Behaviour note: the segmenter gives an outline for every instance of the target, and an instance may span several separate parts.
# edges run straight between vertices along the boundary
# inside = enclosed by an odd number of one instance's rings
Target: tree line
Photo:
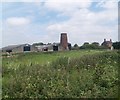
[[[107,49],[107,47],[101,45],[97,42],[94,42],[90,44],[89,42],[85,42],[82,46],[77,45],[79,44],[74,44],[71,49],[73,50],[86,49]],[[116,42],[112,42],[114,43],[112,45],[114,49],[120,49],[120,41]],[[34,46],[43,45],[47,45],[41,42],[38,43],[33,43]],[[49,45],[53,43],[51,43],[46,44]]]
[[[74,47],[73,45],[72,50],[86,49],[108,49],[108,48],[104,46],[99,44],[98,42],[94,42],[90,44],[89,42],[85,42],[82,46],[77,45],[79,44],[74,44]],[[112,46],[113,46],[114,49],[120,49],[120,42],[113,42]]]

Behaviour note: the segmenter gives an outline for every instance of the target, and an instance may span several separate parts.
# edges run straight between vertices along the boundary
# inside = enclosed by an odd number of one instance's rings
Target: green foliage
[[[99,97],[106,98],[116,98],[118,94],[118,64],[118,60],[119,56],[117,51],[107,52],[109,51],[83,51],[77,52],[79,51],[75,51],[74,52],[70,52],[48,53],[40,53],[22,54],[19,56],[15,58],[10,59],[8,58],[3,59],[4,64],[3,65],[2,75],[3,77],[3,89],[2,94],[3,98],[101,98]],[[48,58],[45,59],[51,63],[49,65],[47,62],[41,63],[33,63],[36,60],[32,59],[33,58],[37,59],[36,58],[36,56],[39,56],[39,61],[43,59],[45,60],[44,56]],[[13,67],[11,64],[14,60],[17,64]],[[29,58],[29,63],[25,63],[24,60]],[[48,57],[52,57],[53,56],[52,60]],[[30,59],[34,60],[30,62]],[[23,63],[18,63],[18,61]]]
[[[44,43],[40,42],[38,43],[33,43],[34,46],[44,45]]]
[[[102,46],[100,46],[98,42],[94,42],[91,44],[90,44],[86,42],[79,48],[82,49],[108,49],[106,47]]]
[[[75,47],[79,47],[76,43],[74,46]]]
[[[91,44],[98,46],[99,46],[99,43],[98,42],[94,42]]]
[[[89,45],[89,42],[86,42],[82,45]]]
[[[114,42],[113,45],[114,49],[120,49],[120,42]]]
[[[52,65],[51,66],[58,69],[61,68],[66,68],[68,65],[68,57],[64,57],[66,56],[58,58],[50,64]]]
[[[82,46],[81,45],[80,49],[97,49],[99,47],[97,45],[91,44],[87,44]]]
[[[79,48],[78,44],[74,44],[74,47],[73,45],[72,50],[79,50]]]

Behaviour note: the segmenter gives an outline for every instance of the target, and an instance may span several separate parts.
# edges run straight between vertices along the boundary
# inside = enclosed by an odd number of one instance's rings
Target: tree
[[[44,43],[40,42],[38,43],[33,43],[34,46],[44,45]]]
[[[97,42],[93,42],[92,44],[97,46],[101,45]]]
[[[94,42],[91,44],[90,44],[87,42],[86,42],[79,48],[82,49],[100,49],[99,43],[98,42]]]
[[[90,44],[88,43],[90,42],[86,42],[79,48],[82,49],[88,49]]]
[[[89,42],[86,42],[82,45],[89,45]]]
[[[74,46],[70,49],[74,50],[78,50],[79,48],[80,47],[76,44],[74,44]]]
[[[47,45],[51,45],[53,43],[47,43]]]
[[[113,45],[112,45],[114,49],[120,49],[120,42],[114,42]]]
[[[75,48],[79,47],[76,43],[74,46]]]

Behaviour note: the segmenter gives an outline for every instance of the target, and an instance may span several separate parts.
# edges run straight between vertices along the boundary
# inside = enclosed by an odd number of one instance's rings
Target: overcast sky
[[[89,42],[91,43],[95,41],[96,42],[102,43],[105,37],[107,40],[111,39],[114,41],[118,41],[118,2],[115,0],[96,0],[98,1],[92,0],[44,0],[44,2],[40,0],[17,0],[18,2],[15,0],[3,0],[2,1],[0,8],[2,8],[2,16],[0,16],[0,19],[2,23],[0,29],[1,31],[2,29],[2,47],[9,45],[17,44],[28,43],[32,44],[36,42],[42,42],[46,43],[51,42],[51,43],[55,42],[59,42],[60,38],[60,34],[63,32],[66,32],[68,36],[68,41],[73,45],[76,43],[81,46],[84,42]]]

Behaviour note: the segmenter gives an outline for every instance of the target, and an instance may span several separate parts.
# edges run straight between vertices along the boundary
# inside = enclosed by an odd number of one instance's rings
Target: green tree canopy
[[[74,47],[79,47],[78,44],[74,44]]]
[[[33,43],[34,46],[43,45],[45,44],[41,42],[38,43]]]
[[[114,49],[120,49],[120,42],[114,42],[113,45]]]
[[[92,44],[97,46],[101,45],[97,42],[93,42]]]

